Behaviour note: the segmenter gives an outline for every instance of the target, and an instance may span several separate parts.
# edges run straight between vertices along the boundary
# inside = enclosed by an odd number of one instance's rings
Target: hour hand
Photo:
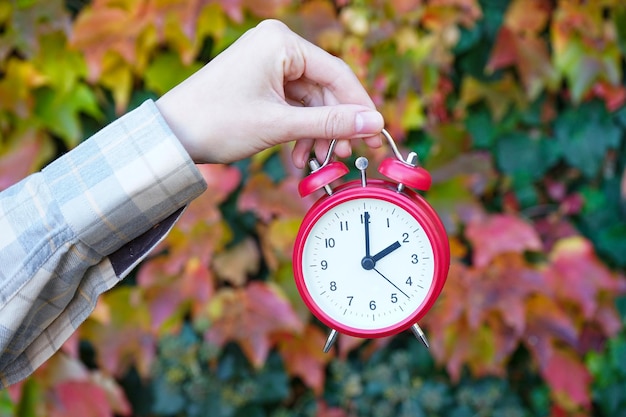
[[[392,252],[401,247],[401,245],[398,240],[387,247],[371,257],[374,263],[378,261]]]

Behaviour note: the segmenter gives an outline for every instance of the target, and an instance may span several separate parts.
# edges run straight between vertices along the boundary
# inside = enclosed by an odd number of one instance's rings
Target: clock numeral
[[[328,262],[326,260],[322,260],[320,264],[320,265],[322,269],[322,270],[326,270],[328,267]]]
[[[396,293],[392,293],[391,296],[391,302],[393,303],[397,303],[398,301],[397,295]]]
[[[419,262],[418,259],[418,255],[416,254],[412,254],[412,255],[411,259],[412,257],[411,263],[416,264]]]
[[[349,230],[348,226],[348,222],[347,220],[345,221],[340,221],[340,231],[347,231]]]
[[[409,243],[409,234],[407,233],[403,233],[402,235],[403,239],[402,243]]]
[[[412,286],[412,278],[409,276],[406,281],[405,283],[410,286]]]
[[[334,238],[326,238],[325,241],[325,247],[328,248],[334,248],[335,246],[335,242]]]
[[[332,291],[336,291],[337,289],[337,285],[335,281],[331,281],[330,284],[330,290]]]
[[[375,300],[371,300],[373,301],[370,301],[369,306],[370,310],[376,310],[376,304]]]
[[[348,296],[345,298],[349,299],[348,304],[348,306],[351,306],[352,302],[354,298],[354,296]]]
[[[388,218],[386,219],[387,227],[390,228],[390,219]]]

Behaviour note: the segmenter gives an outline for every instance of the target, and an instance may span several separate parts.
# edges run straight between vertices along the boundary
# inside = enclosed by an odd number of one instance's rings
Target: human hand
[[[319,160],[326,156],[330,139],[339,139],[334,152],[341,157],[348,157],[351,151],[350,139],[363,138],[369,146],[376,147],[381,145],[380,133],[384,126],[383,119],[358,79],[347,64],[297,35],[280,22],[268,19],[247,32],[232,45],[197,72],[157,100],[157,107],[194,161],[198,163],[226,163],[245,158],[274,145],[296,140],[292,153],[293,162],[299,169],[304,166],[313,147]]]

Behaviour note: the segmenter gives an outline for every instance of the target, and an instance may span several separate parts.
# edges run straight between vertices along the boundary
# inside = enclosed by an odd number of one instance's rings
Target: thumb
[[[290,110],[284,119],[291,134],[290,140],[311,138],[320,139],[350,139],[366,137],[378,134],[384,127],[384,119],[380,113],[365,106],[340,104],[331,106],[307,107],[301,107],[289,106]]]

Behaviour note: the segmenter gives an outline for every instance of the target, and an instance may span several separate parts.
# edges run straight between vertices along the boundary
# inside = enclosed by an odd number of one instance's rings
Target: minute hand
[[[375,263],[392,252],[401,247],[401,244],[397,241],[395,242],[379,252],[371,257],[372,261]]]

